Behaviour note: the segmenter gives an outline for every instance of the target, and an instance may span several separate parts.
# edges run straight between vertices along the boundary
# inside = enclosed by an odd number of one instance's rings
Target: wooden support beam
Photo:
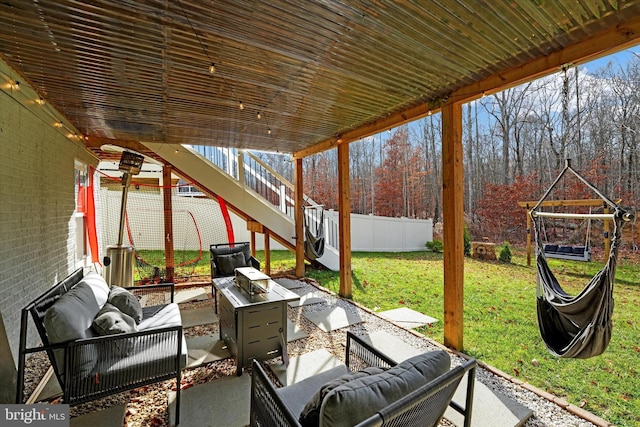
[[[264,231],[264,227],[260,222],[253,220],[247,220],[247,230],[254,233],[263,233]]]
[[[578,65],[628,48],[637,45],[640,37],[640,18],[636,18],[625,23],[612,27],[607,28],[592,37],[583,39],[578,42],[546,55],[540,55],[526,63],[501,72],[493,74],[485,79],[461,88],[452,93],[448,98],[448,102],[468,102],[479,97],[504,90],[548,75],[557,72],[561,66],[568,64]]]
[[[165,165],[162,170],[163,184],[164,222],[164,239],[165,253],[166,275],[165,280],[173,283],[175,266],[173,238],[173,227],[172,192],[171,181],[172,169],[170,165]]]
[[[464,196],[462,129],[462,109],[460,103],[446,105],[442,111],[443,205],[444,228],[443,233],[444,243],[444,345],[459,351],[463,349],[464,276]]]
[[[352,298],[351,247],[351,209],[350,176],[349,144],[338,145],[338,192],[339,202],[338,206],[339,228],[339,266],[340,284],[339,295],[348,298]]]
[[[536,217],[550,218],[567,219],[589,219],[606,220],[610,220],[614,219],[614,214],[608,213],[599,214],[577,213],[550,212],[532,212],[532,215]]]
[[[295,275],[302,278],[305,274],[304,257],[304,234],[303,199],[304,194],[303,181],[303,164],[302,159],[295,159],[294,164],[294,207],[295,235],[296,247],[295,245],[296,262]]]
[[[264,229],[264,252],[265,254],[264,267],[263,269],[264,273],[270,276],[271,274],[271,268],[270,245],[270,233],[269,229],[265,228]]]
[[[250,233],[250,248],[251,254],[254,258],[256,255],[256,233],[264,233],[265,229],[263,225],[257,221],[248,218],[247,223],[247,229]],[[267,252],[265,247],[265,257]]]
[[[539,206],[544,207],[565,207],[569,206],[588,207],[604,206],[604,201],[601,199],[569,199],[567,200],[545,200],[541,202]],[[520,201],[518,205],[529,210],[533,208],[538,202],[536,201]],[[621,201],[621,199],[615,199],[613,203],[619,204]]]

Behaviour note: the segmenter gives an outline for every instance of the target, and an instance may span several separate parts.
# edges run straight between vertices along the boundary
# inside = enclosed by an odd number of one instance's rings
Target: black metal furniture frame
[[[464,416],[464,427],[470,427],[474,389],[476,362],[473,358],[454,368],[386,407],[361,423],[357,427],[390,425],[415,426],[437,426],[447,405]],[[252,427],[263,426],[300,426],[298,419],[291,411],[260,364],[254,360],[252,364],[252,375],[250,421]],[[351,372],[369,366],[388,367],[395,366],[396,362],[367,343],[351,332],[347,332],[345,364]],[[450,399],[467,371],[468,377],[465,404],[464,408]]]
[[[176,426],[179,422],[180,400],[181,361],[183,339],[182,326],[173,326],[142,331],[82,339],[50,345],[44,325],[45,313],[61,296],[81,281],[84,275],[82,269],[78,269],[70,275],[38,297],[22,309],[16,399],[16,403],[23,403],[26,356],[33,353],[45,351],[48,356],[63,392],[63,402],[72,405],[82,403],[143,386],[174,378],[176,382]],[[136,359],[137,363],[119,374],[97,373],[88,378],[78,379],[71,375],[61,375],[53,351],[62,351],[66,374],[73,371],[74,361],[93,348],[101,348],[105,345],[129,346],[131,353],[143,353],[146,347],[162,348],[160,352],[142,355]],[[174,302],[174,283],[168,283],[125,288],[135,295],[147,295],[153,301],[153,295],[161,292],[163,300],[166,293],[170,293],[171,302]],[[43,345],[27,347],[29,313],[32,318]],[[109,366],[120,361],[116,354],[109,356],[107,352],[100,352],[101,366]],[[143,317],[151,316],[163,306],[143,307]],[[113,359],[104,360],[109,357]]]

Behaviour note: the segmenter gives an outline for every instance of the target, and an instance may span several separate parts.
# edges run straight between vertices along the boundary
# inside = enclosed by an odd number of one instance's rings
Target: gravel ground
[[[442,347],[427,338],[399,327],[351,303],[325,291],[311,282],[303,282],[303,287],[292,291],[301,295],[313,292],[315,296],[322,297],[326,302],[288,309],[288,317],[299,325],[309,337],[289,343],[289,358],[320,349],[325,349],[344,360],[344,345],[347,330],[360,334],[382,331],[395,335],[414,347],[426,351]],[[127,404],[124,427],[145,426],[168,426],[167,398],[168,392],[175,389],[175,381],[166,381],[161,383],[143,387],[99,400],[71,407],[71,417],[119,404]],[[562,426],[588,427],[596,425],[573,414],[543,397],[505,378],[479,366],[476,372],[476,378],[491,389],[532,409],[534,414],[524,425],[525,427]],[[358,315],[365,322],[329,333],[325,333],[305,318],[302,314],[326,309],[332,307],[341,307]],[[183,390],[198,384],[209,382],[221,377],[235,375],[236,368],[233,359],[226,359],[183,371],[181,386]],[[31,393],[48,368],[48,359],[42,354],[36,354],[28,360],[26,367],[26,396]],[[215,324],[184,329],[186,337],[219,333]],[[205,306],[213,306],[213,300],[181,304],[181,310],[187,310]],[[452,353],[452,364],[457,365],[464,361],[463,357]],[[282,363],[279,357],[263,364]],[[450,426],[447,421],[443,419],[442,426]]]

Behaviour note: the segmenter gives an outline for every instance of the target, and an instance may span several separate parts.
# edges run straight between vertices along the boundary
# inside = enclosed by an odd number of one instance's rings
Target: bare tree
[[[515,152],[520,153],[520,131],[523,118],[526,117],[526,100],[530,83],[506,90],[482,99],[481,104],[485,109],[487,113],[491,115],[497,123],[502,143],[502,184],[509,184],[513,179],[513,175],[510,164],[511,139],[514,139],[516,143]],[[516,156],[517,161],[521,161],[520,156]]]

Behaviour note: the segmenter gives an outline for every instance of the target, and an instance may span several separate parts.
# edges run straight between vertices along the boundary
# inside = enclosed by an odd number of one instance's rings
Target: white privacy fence
[[[384,217],[371,215],[351,214],[351,249],[355,252],[405,252],[426,250],[426,243],[433,240],[433,219],[417,219]],[[338,223],[338,213],[333,210],[326,210],[325,215],[325,228],[326,238],[335,247],[339,246]],[[249,231],[236,230],[236,235],[249,239]],[[275,243],[271,245],[271,249],[283,249],[281,245]],[[258,239],[256,246],[262,250],[263,244],[262,240]]]
[[[432,219],[420,220],[422,219],[394,218],[371,215],[351,214],[351,251],[376,252],[396,252],[425,250],[426,243],[433,240],[433,223]],[[329,226],[325,228],[329,240],[338,238],[338,213],[332,210],[325,212],[325,217],[330,219],[326,222]]]

